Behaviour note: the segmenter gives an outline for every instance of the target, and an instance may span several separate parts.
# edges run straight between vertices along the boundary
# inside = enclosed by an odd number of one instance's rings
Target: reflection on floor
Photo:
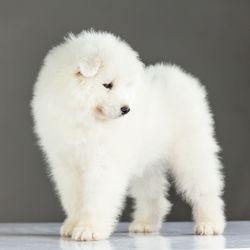
[[[7,250],[13,249],[24,250],[54,250],[58,249],[65,250],[134,250],[138,249],[147,250],[190,249],[205,249],[250,248],[250,221],[243,221],[239,222],[229,222],[224,235],[222,236],[194,236],[192,231],[193,223],[187,222],[169,222],[165,223],[160,234],[150,234],[146,235],[142,234],[128,234],[128,223],[120,223],[117,227],[116,231],[109,240],[94,242],[78,242],[68,239],[60,238],[58,234],[60,225],[59,223],[0,223],[0,250]]]

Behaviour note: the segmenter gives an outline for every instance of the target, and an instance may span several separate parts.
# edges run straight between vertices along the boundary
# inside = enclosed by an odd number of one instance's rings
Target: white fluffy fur
[[[223,187],[223,179],[220,171],[221,165],[217,155],[219,148],[214,137],[213,121],[206,98],[206,91],[196,78],[186,73],[177,66],[166,64],[158,64],[146,67],[141,63],[136,52],[126,43],[113,35],[105,32],[84,31],[77,36],[71,35],[61,44],[50,51],[46,57],[34,88],[34,96],[32,102],[32,110],[35,122],[35,130],[39,138],[39,143],[45,153],[56,188],[67,217],[61,229],[61,236],[69,236],[76,240],[98,240],[108,238],[112,231],[120,211],[127,191],[136,201],[134,219],[129,230],[133,232],[150,232],[159,230],[164,217],[169,211],[171,206],[165,197],[168,186],[166,172],[172,174],[178,190],[192,207],[195,224],[195,233],[203,235],[222,233],[225,225],[223,202],[220,197]],[[127,105],[132,109],[127,115],[121,117],[120,107]],[[113,83],[113,89],[104,88],[103,83]]]

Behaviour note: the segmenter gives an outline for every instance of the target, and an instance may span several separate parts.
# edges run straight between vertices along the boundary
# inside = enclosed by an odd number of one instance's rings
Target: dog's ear
[[[80,71],[83,76],[86,77],[92,77],[96,75],[100,67],[101,63],[100,59],[96,57],[92,57],[94,58],[87,58],[82,60],[79,66]]]

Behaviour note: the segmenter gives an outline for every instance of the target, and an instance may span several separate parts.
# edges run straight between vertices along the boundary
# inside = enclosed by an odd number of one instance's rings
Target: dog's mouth
[[[96,113],[99,119],[101,118],[101,120],[113,120],[121,117],[124,116],[120,113],[116,115],[112,114],[108,115],[110,114],[107,114],[101,106],[97,106],[96,109]]]
[[[101,106],[97,106],[96,109],[97,113],[101,115],[104,115],[103,110]]]

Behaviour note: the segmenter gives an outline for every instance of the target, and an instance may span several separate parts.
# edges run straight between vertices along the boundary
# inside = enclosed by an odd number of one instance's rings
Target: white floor
[[[109,240],[105,241],[91,242],[76,242],[69,239],[60,238],[58,234],[60,225],[59,223],[0,223],[0,250],[20,249],[25,250],[54,250],[58,249],[65,250],[131,250],[135,249],[148,250],[188,249],[220,249],[233,248],[237,249],[244,248],[250,248],[250,221],[240,222],[229,222],[224,235],[222,236],[194,236],[192,231],[193,223],[187,222],[169,222],[165,223],[161,231],[161,233],[157,234],[140,235],[136,234],[128,234],[128,223],[120,223],[117,227],[116,231]]]

